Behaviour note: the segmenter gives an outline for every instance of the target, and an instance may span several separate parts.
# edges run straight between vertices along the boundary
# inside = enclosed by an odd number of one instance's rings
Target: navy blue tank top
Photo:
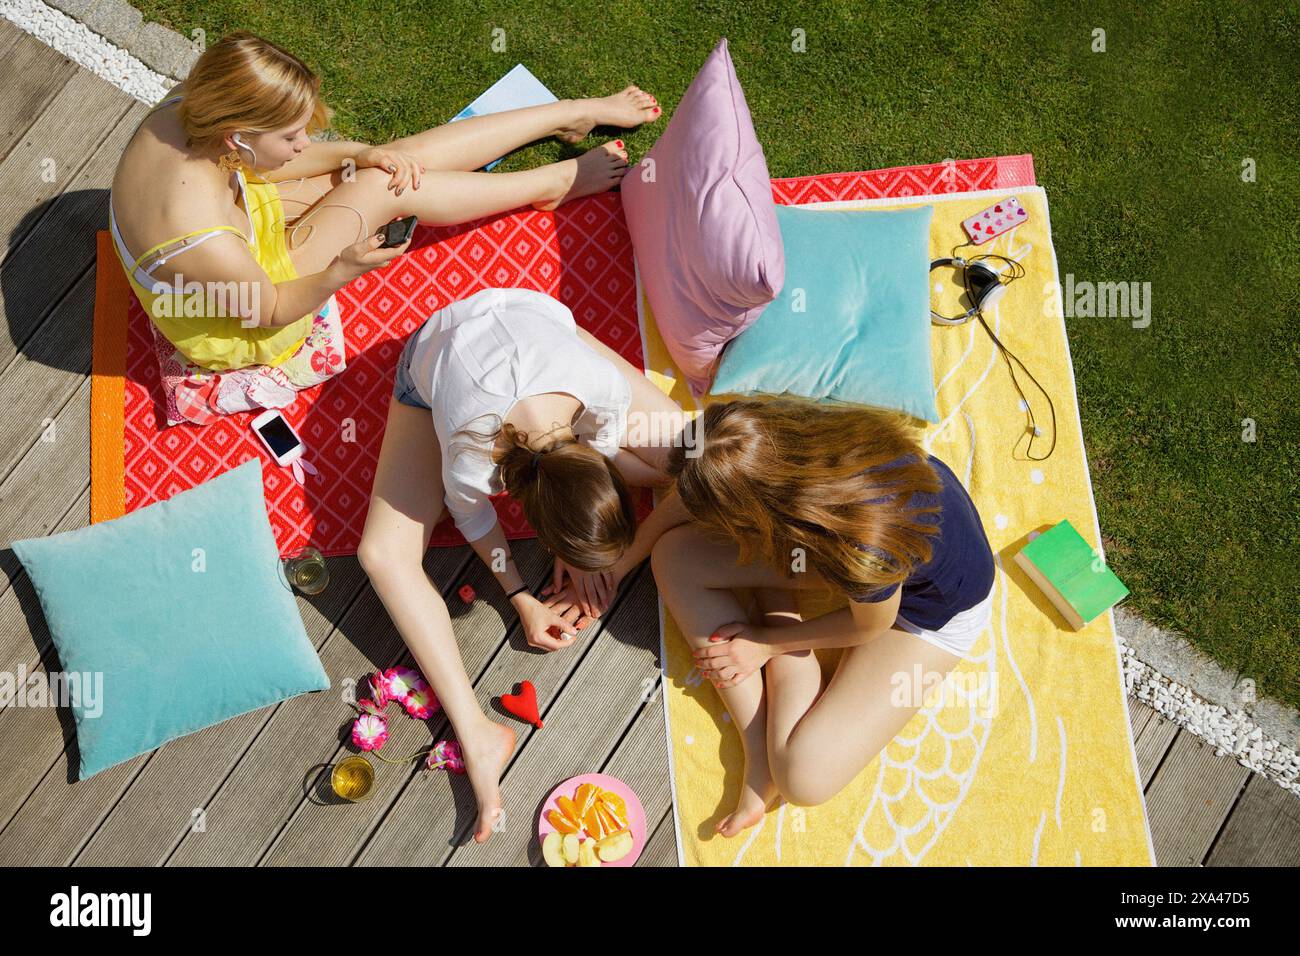
[[[944,462],[932,455],[926,455],[944,484],[939,494],[917,492],[911,499],[910,507],[929,507],[937,502],[941,508],[940,512],[917,515],[917,520],[931,524],[938,523],[939,533],[930,537],[932,556],[930,561],[916,567],[903,584],[898,613],[916,626],[929,630],[939,630],[959,613],[977,605],[986,598],[993,584],[995,568],[992,552],[975,505],[959,479]],[[882,589],[846,595],[857,603],[876,603],[890,598],[900,585],[894,584]],[[909,455],[888,463],[892,465],[914,459]],[[859,549],[871,550],[860,544]]]

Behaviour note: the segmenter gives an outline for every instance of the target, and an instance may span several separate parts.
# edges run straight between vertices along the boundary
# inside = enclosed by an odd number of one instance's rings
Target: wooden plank
[[[1145,792],[1157,864],[1161,866],[1197,866],[1204,859],[1245,784],[1249,771],[1231,758],[1217,756],[1212,745],[1193,735],[1180,730],[1166,758]]]
[[[376,788],[364,803],[348,805],[332,798],[323,772],[319,783],[328,799],[302,802],[260,860],[258,865],[346,865],[354,858],[372,830],[383,820],[393,800],[423,771],[418,760],[402,766],[377,761]],[[480,687],[506,642],[522,642],[517,616],[480,560],[475,555],[464,576],[480,595],[487,595],[457,617],[457,600],[450,601],[458,645],[471,686]],[[453,734],[444,713],[438,713],[425,722],[399,716],[389,723],[389,740],[385,745],[386,756],[402,757],[426,748],[430,743]],[[523,580],[538,589],[553,569],[553,559],[535,538],[512,542],[511,549]],[[430,817],[422,825],[432,831],[447,830]],[[430,774],[422,780],[428,788],[444,774]],[[350,746],[338,749],[330,762],[353,751]],[[457,777],[455,783],[468,788],[467,778]],[[408,655],[403,654],[404,663],[414,666]],[[467,788],[461,795],[472,802]],[[487,703],[481,692],[478,699]]]
[[[7,475],[42,439],[48,422],[88,378],[91,367],[93,339],[90,334],[95,290],[95,270],[93,265],[86,269],[69,292],[54,308],[52,318],[42,326],[41,332],[30,339],[0,376],[0,407],[13,408],[13,414],[0,417],[0,476]],[[81,477],[89,479],[88,454],[81,454],[72,466]]]
[[[85,781],[76,781],[79,759],[74,743],[68,749],[69,760],[64,768],[55,763],[41,776],[35,789],[0,834],[0,860],[7,866],[62,865],[72,858],[86,832],[91,831],[108,813],[151,756],[145,754],[100,772]],[[58,713],[71,725],[71,715],[61,708]],[[51,708],[28,709],[23,707],[22,712],[47,711]],[[65,819],[69,809],[74,810],[73,819]]]
[[[640,867],[678,867],[678,860],[674,817],[670,808],[656,827],[636,865]]]
[[[637,695],[650,694],[633,718],[630,728],[616,744],[612,753],[598,770],[624,781],[640,799],[645,814],[647,842],[665,813],[671,813],[671,790],[668,771],[668,759],[660,681],[649,677],[653,683],[636,687]],[[651,626],[655,633],[640,640],[630,633],[632,628],[649,624],[650,620],[641,616],[632,621],[625,612],[614,624],[610,635],[621,641],[632,641],[642,644],[658,640],[657,621]],[[531,785],[538,800],[548,792],[563,777],[549,778],[519,779],[518,771],[512,767],[509,778],[513,786]],[[525,849],[528,865],[544,866],[534,832],[530,829],[531,842]],[[475,844],[467,843],[462,847],[457,847],[451,855],[476,853]],[[547,772],[549,758],[542,758],[537,762],[543,773]],[[583,734],[597,732],[583,724]],[[537,746],[537,736],[529,740],[530,746]],[[675,842],[672,852],[674,866],[676,861]],[[647,571],[643,576],[653,579]]]
[[[338,800],[329,789],[329,769],[341,754],[351,753],[350,730],[355,713],[336,690],[331,696],[298,703],[273,719],[207,805],[208,832],[187,834],[166,865],[254,865],[304,805],[323,808],[332,827],[345,828],[351,816],[366,810],[398,776],[384,771],[402,769],[378,762],[375,792],[365,801],[353,804]],[[439,591],[446,596],[467,579],[483,597],[458,619],[457,633],[467,668],[472,675],[503,637],[503,621],[514,614],[485,566],[467,547],[435,550],[426,555],[425,566]],[[377,595],[369,586],[339,623],[339,633],[347,639],[328,642],[321,659],[333,680],[351,678],[361,683],[369,674],[410,659],[406,647]],[[545,560],[535,542],[517,542],[511,549],[526,580],[540,575]],[[423,730],[422,722],[395,717],[390,728],[392,754],[415,750],[398,733]],[[333,843],[333,830],[326,828],[321,842]]]
[[[28,34],[12,22],[0,16],[0,62],[3,62],[8,50],[22,37]]]
[[[49,408],[45,414],[54,420],[47,432],[52,441],[33,440],[25,455],[0,483],[0,540],[8,541],[49,535],[68,513],[68,503],[77,499],[88,486],[89,465],[88,460],[90,380],[87,376],[78,387],[71,400],[59,409]],[[0,632],[0,663],[20,665],[22,661],[35,660],[31,638],[35,630],[2,628]],[[4,582],[2,594],[6,594],[15,581],[12,577]],[[1,722],[9,708],[0,709]],[[12,566],[16,571],[20,565],[11,557]]]
[[[503,790],[504,825],[484,845],[472,842],[473,817],[465,821],[452,846],[441,855],[452,866],[525,865],[538,854],[536,819],[540,802],[556,783],[604,765],[609,754],[640,714],[645,713],[644,688],[658,680],[659,668],[656,658],[659,644],[658,626],[646,626],[649,621],[657,622],[658,594],[649,567],[643,567],[620,605],[617,617],[602,631],[544,718],[545,728],[532,734],[527,744],[508,769]],[[385,857],[391,861],[394,845],[414,827],[405,826],[393,832],[385,820]],[[649,786],[642,778],[634,777],[628,784]],[[370,862],[381,862],[378,854],[366,853]],[[666,762],[658,770],[666,775]]]
[[[1300,802],[1296,796],[1260,774],[1250,773],[1245,790],[1232,811],[1222,831],[1204,862],[1205,866],[1257,866],[1300,867]]]
[[[1126,696],[1127,707],[1130,721],[1130,730],[1132,739],[1135,743],[1142,735],[1151,718],[1155,712],[1149,705],[1130,696]]]
[[[45,659],[50,658],[50,666],[58,668],[44,619],[34,588],[11,550],[6,549],[1,557],[6,574],[15,584],[0,596],[0,641],[8,649],[0,661],[0,670],[17,675],[46,671]],[[0,830],[9,822],[49,768],[36,766],[34,761],[30,766],[31,775],[27,779],[19,778],[17,768],[9,776],[6,800],[0,807]],[[0,762],[15,769],[27,755],[32,742],[18,735],[0,734]],[[83,490],[74,504],[62,517],[54,532],[70,531],[89,524],[89,487]],[[49,733],[64,736],[65,729],[57,714],[46,709],[45,716],[51,717]],[[0,866],[10,864],[0,855]]]
[[[55,199],[37,225],[9,253],[3,268],[3,294],[0,298],[0,358],[5,364],[35,335],[40,335],[50,317],[82,322],[82,332],[89,340],[93,310],[93,297],[84,314],[79,309],[74,316],[61,311],[60,298],[93,267],[96,255],[96,231],[107,227],[108,185],[134,123],[135,109],[129,110],[66,185],[66,190]]]
[[[44,213],[49,202],[62,193],[91,158],[98,146],[130,110],[132,116],[143,116],[144,106],[116,87],[85,70],[78,70],[51,101],[0,165],[0,231],[10,238],[5,253],[18,245],[22,238]]]
[[[668,763],[667,740],[664,720],[661,682],[657,678],[652,694],[630,729],[601,771],[622,780],[630,786],[640,799],[646,816],[648,834],[651,823],[671,809],[671,785]],[[659,637],[656,619],[653,637],[657,643]]]
[[[165,744],[149,763],[72,861],[76,865],[129,866],[157,865],[171,853],[194,822],[195,810],[202,810],[227,776],[238,771],[237,763],[275,713],[277,708],[268,706]],[[325,591],[312,598],[296,595],[307,633],[319,653],[329,641],[342,640],[333,622],[341,618],[369,583],[355,556],[327,559],[331,579]],[[292,766],[293,753],[283,753],[286,768]],[[312,696],[336,697],[333,690]]]
[[[474,824],[477,814],[476,800],[466,778],[454,776],[432,781],[413,771],[399,793],[394,794],[384,815],[375,815],[370,829],[357,837],[350,859],[365,866],[417,862],[436,866],[446,858],[452,845]],[[526,677],[534,684],[544,725],[549,725],[550,713],[566,682],[622,613],[631,593],[630,588],[622,591],[612,607],[597,621],[580,632],[574,647],[547,654],[531,649],[518,633],[502,647],[475,683],[476,694],[485,711],[505,715],[493,698],[513,691],[517,682]],[[539,731],[508,717],[504,718],[516,733],[515,751],[500,779],[503,795],[514,785],[511,771]],[[451,727],[443,726],[438,734],[451,734]],[[507,826],[510,818],[503,818],[503,826]],[[503,802],[503,812],[510,813]]]
[[[34,37],[23,33],[4,55],[2,75],[5,95],[0,98],[0,159],[6,156],[50,100],[59,92],[77,70],[76,64]]]
[[[1169,749],[1178,732],[1178,725],[1153,710],[1139,736],[1135,737],[1135,749],[1144,790],[1148,787],[1159,766]]]

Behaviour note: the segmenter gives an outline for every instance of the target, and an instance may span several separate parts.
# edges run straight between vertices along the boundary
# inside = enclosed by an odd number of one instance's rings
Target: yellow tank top
[[[222,371],[256,365],[279,365],[295,353],[311,331],[315,312],[282,327],[244,327],[237,315],[222,314],[234,311],[234,298],[242,292],[234,282],[227,283],[223,289],[201,287],[187,279],[182,286],[153,278],[151,272],[167,259],[227,231],[240,235],[273,284],[280,284],[298,277],[286,248],[283,207],[275,184],[239,169],[237,175],[249,222],[249,237],[229,225],[197,230],[155,245],[138,257],[130,256],[117,226],[110,192],[109,212],[115,248],[132,288],[157,328],[187,359],[204,368]],[[215,295],[214,314],[208,313],[209,292]],[[141,263],[163,252],[146,270]],[[155,106],[154,110],[181,98],[174,97]],[[183,267],[177,275],[183,278]]]

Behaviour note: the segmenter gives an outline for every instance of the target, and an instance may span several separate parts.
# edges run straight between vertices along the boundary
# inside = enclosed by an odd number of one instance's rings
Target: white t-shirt
[[[547,392],[563,392],[577,397],[583,408],[573,426],[576,437],[612,459],[625,440],[631,387],[619,368],[578,337],[572,311],[551,296],[530,289],[488,288],[435,312],[415,334],[408,371],[422,400],[430,405],[442,453],[442,472],[447,508],[467,542],[488,535],[498,520],[488,496],[504,491],[497,466],[491,462],[492,441],[455,433],[466,426],[482,434],[494,434],[511,408],[520,399]]]

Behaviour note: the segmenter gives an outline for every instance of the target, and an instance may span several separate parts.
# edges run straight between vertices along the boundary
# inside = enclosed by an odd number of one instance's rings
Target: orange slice
[[[619,829],[627,825],[627,811],[626,804],[622,797],[612,791],[602,790],[599,796],[599,801],[615,818],[619,823]]]
[[[614,814],[605,805],[598,805],[596,809],[597,817],[601,823],[604,835],[608,836],[624,828]]]
[[[604,824],[600,817],[598,808],[592,808],[583,818],[583,824],[586,831],[590,837],[595,840],[599,840],[605,836],[605,831]]]
[[[576,833],[580,829],[579,825],[557,810],[553,809],[547,812],[546,817],[553,827],[561,834]]]
[[[577,788],[574,797],[574,802],[579,819],[584,819],[592,807],[601,792],[598,787],[590,783],[584,783]]]
[[[574,802],[567,796],[562,795],[557,798],[556,802],[560,813],[572,823],[574,832],[581,828],[582,824],[582,816],[578,813]]]

